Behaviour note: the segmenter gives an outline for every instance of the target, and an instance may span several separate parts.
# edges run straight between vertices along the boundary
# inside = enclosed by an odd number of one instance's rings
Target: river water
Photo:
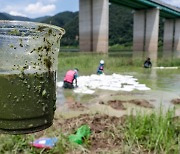
[[[159,108],[161,106],[166,108],[173,107],[175,106],[171,103],[171,99],[175,99],[180,98],[180,68],[178,69],[166,69],[156,68],[147,69],[128,66],[131,68],[127,70],[127,66],[124,70],[123,68],[115,72],[108,72],[108,74],[115,73],[123,75],[130,75],[138,79],[138,82],[142,84],[146,84],[147,88],[148,87],[152,89],[148,91],[141,91],[135,90],[131,92],[117,92],[105,90],[96,90],[95,94],[90,95],[86,94],[76,94],[71,90],[65,90],[61,87],[57,87],[57,108],[61,111],[65,111],[69,110],[66,108],[65,110],[64,105],[69,101],[79,102],[83,104],[88,104],[88,106],[92,109],[91,112],[96,111],[96,112],[103,111],[114,113],[106,108],[103,109],[103,107],[99,105],[100,100],[105,102],[109,100],[115,100],[113,99],[119,100],[140,99],[144,99],[149,101],[155,108]],[[63,75],[60,71],[58,74],[58,82],[63,80]],[[84,72],[81,72],[82,76]],[[77,81],[80,82],[82,81]],[[179,114],[179,109],[178,112]]]

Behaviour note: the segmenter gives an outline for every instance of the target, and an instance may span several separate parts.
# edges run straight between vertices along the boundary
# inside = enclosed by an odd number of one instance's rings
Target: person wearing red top
[[[76,68],[77,69],[67,71],[67,72],[64,78],[64,82],[63,86],[64,88],[73,89],[74,87],[73,82],[75,79],[75,87],[78,87],[77,82],[78,73],[78,69]]]

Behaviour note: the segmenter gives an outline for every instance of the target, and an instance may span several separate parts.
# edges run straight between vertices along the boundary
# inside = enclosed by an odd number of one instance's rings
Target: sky
[[[49,15],[51,16],[56,14],[60,12],[67,11],[72,11],[74,12],[79,10],[79,0],[0,0],[0,12],[4,12],[8,13],[12,15],[24,16],[26,17],[35,18],[44,16]],[[180,7],[180,0],[160,0],[172,5]]]
[[[40,17],[48,15],[52,16],[60,12],[67,11],[72,11],[74,12],[79,10],[79,0],[0,0],[0,12],[4,12],[8,13],[12,15],[23,16],[33,18]]]
[[[180,0],[160,0],[171,5],[178,7],[180,7]]]

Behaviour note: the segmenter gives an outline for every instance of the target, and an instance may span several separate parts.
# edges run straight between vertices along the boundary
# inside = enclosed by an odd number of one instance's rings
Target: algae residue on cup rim
[[[9,20],[0,20],[0,27],[0,28],[4,28],[5,27],[1,27],[1,25],[4,25],[2,24],[6,25],[10,24],[11,26],[19,26],[19,25],[28,27],[29,28],[33,27],[34,25],[40,27],[46,28],[50,28],[56,30],[60,32],[61,36],[65,34],[65,30],[62,28],[54,25],[43,23],[35,22],[23,21]],[[12,28],[14,27],[10,27]],[[37,30],[36,28],[35,30]]]

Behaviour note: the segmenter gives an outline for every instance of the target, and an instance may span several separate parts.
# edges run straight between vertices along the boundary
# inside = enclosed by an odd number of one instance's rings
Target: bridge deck
[[[159,8],[160,10],[160,16],[167,18],[180,18],[180,9],[179,9],[175,7],[162,2],[163,1],[157,0],[110,0],[111,3],[113,3],[127,7],[132,9],[139,10],[151,8]]]

